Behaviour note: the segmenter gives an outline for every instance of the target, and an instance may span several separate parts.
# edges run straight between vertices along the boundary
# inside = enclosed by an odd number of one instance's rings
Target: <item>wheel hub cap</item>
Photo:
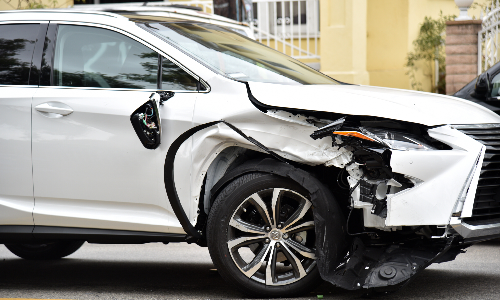
[[[272,230],[269,235],[271,239],[276,241],[281,239],[281,232],[278,230]]]

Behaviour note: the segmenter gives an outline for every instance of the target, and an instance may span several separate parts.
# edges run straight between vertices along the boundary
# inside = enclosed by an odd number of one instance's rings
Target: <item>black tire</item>
[[[294,297],[310,291],[323,282],[319,274],[315,259],[315,242],[314,221],[311,204],[306,190],[290,179],[274,175],[261,173],[252,173],[241,176],[227,185],[218,195],[209,214],[207,229],[207,240],[211,258],[222,277],[248,295],[255,297]],[[264,203],[270,215],[258,211],[255,198],[257,193],[260,205]],[[273,212],[273,207],[280,213],[276,218]],[[240,242],[249,238],[256,243]],[[297,218],[301,211],[306,211],[302,218]],[[260,233],[250,233],[248,228],[254,229]],[[290,224],[294,216],[298,220]],[[247,225],[241,227],[235,223]],[[265,234],[266,238],[258,238]],[[247,259],[242,258],[246,255]]]
[[[82,246],[85,241],[59,241],[57,242],[44,243],[10,244],[5,244],[6,247],[14,254],[19,257],[30,260],[50,260],[59,259],[63,257],[67,256],[75,252]]]

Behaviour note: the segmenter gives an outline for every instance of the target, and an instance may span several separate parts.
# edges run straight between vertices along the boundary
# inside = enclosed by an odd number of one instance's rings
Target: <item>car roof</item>
[[[75,21],[99,24],[112,24],[116,25],[116,21],[121,22],[135,21],[139,19],[147,20],[149,18],[153,22],[167,22],[173,19],[195,22],[201,22],[233,28],[245,32],[247,36],[254,38],[251,28],[246,24],[223,17],[195,10],[175,7],[164,6],[144,7],[129,5],[90,5],[85,9],[76,8],[56,9],[22,10],[14,10],[0,11],[0,21]]]

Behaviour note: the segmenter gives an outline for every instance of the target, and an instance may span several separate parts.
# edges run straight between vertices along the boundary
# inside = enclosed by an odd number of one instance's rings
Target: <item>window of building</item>
[[[263,32],[265,32],[283,38],[296,37],[299,33],[305,37],[308,35],[313,36],[317,34],[319,30],[319,15],[318,2],[315,0],[294,0],[282,1],[270,0],[268,1],[260,1],[253,3],[253,7],[254,25],[257,29],[257,36],[264,35],[262,38],[267,38]]]

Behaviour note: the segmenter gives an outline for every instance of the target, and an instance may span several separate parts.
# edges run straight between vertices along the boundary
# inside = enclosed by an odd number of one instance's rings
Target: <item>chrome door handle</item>
[[[43,103],[36,106],[35,109],[44,115],[50,118],[56,118],[68,115],[72,113],[74,111],[69,106],[63,103],[59,102],[45,102],[47,103]]]

